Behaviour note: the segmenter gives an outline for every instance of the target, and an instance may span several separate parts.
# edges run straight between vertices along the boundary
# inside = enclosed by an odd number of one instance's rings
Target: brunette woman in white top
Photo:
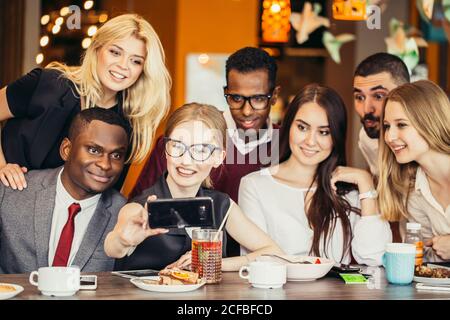
[[[337,262],[351,263],[351,254],[359,264],[380,265],[386,242],[393,241],[389,224],[380,218],[376,200],[376,194],[370,173],[366,171],[345,166],[346,109],[342,100],[334,90],[315,84],[311,84],[302,89],[290,104],[284,119],[280,139],[280,164],[248,175],[242,179],[239,194],[239,204],[248,217],[271,236],[274,241],[288,254],[323,256],[330,258]]]
[[[432,261],[450,260],[450,102],[443,90],[435,84],[429,81],[419,81],[398,87],[389,94],[382,116],[383,125],[380,136],[380,175],[379,185],[381,210],[387,219],[391,221],[406,221],[419,222],[422,226],[422,234],[426,240],[425,245],[431,247],[426,251],[425,260]],[[404,223],[400,223],[401,231],[404,235]]]

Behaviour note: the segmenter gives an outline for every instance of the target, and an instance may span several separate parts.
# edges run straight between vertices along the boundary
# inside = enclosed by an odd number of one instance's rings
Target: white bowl
[[[287,267],[287,281],[310,281],[318,279],[324,277],[331,269],[335,263],[333,260],[325,258],[319,257],[304,256],[294,255],[282,255],[282,257],[294,262],[307,261],[312,263],[310,264],[294,263],[284,262]],[[284,260],[274,257],[263,256],[256,259],[259,260],[267,260],[281,262]],[[316,265],[315,263],[318,258],[321,263]]]

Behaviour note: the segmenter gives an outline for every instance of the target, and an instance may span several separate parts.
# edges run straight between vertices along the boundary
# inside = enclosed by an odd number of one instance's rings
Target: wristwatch
[[[364,193],[359,194],[359,200],[370,199],[376,199],[378,196],[378,192],[375,190],[373,189],[369,191]]]

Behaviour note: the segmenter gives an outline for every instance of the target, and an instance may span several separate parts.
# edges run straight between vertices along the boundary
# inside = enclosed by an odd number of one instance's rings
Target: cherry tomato
[[[321,263],[320,259],[316,259],[315,264],[321,264]]]

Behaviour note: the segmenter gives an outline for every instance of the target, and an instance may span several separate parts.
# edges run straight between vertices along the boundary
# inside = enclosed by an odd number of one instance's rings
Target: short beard
[[[369,138],[373,139],[377,139],[379,138],[380,130],[378,128],[374,127],[372,127],[368,128],[364,126],[364,130]]]
[[[377,117],[371,113],[368,113],[364,115],[364,116],[361,120],[361,122],[363,125],[365,131],[369,138],[374,139],[378,139],[379,137],[380,131],[379,127],[380,119],[381,118]],[[365,124],[365,120],[370,120],[378,123],[378,126],[372,127],[366,127]]]

